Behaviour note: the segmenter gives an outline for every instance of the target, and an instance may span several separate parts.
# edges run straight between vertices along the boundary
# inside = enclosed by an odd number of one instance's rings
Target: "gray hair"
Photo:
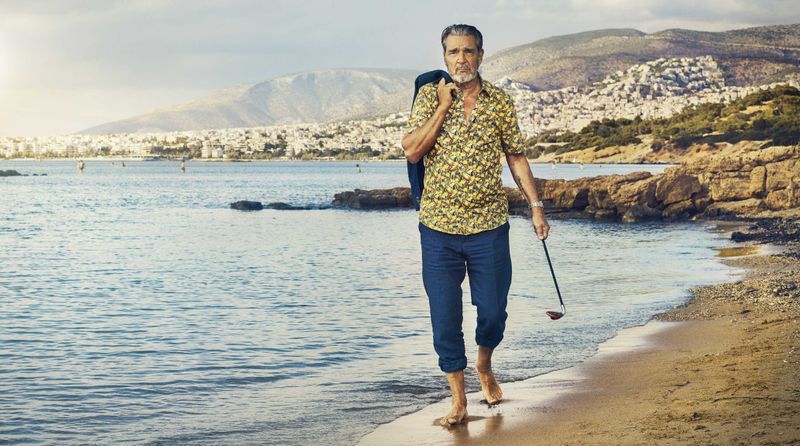
[[[483,40],[481,32],[475,27],[471,25],[461,24],[454,24],[444,29],[441,35],[441,42],[443,51],[446,51],[446,46],[445,41],[447,37],[451,35],[462,36],[474,36],[478,51],[482,50]]]

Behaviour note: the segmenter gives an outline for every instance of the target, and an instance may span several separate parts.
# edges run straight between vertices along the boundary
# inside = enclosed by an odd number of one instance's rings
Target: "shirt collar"
[[[485,94],[489,96],[490,97],[494,96],[494,95],[496,88],[490,82],[482,78],[483,77],[479,74],[478,73],[478,77],[481,83],[481,90],[478,94]]]

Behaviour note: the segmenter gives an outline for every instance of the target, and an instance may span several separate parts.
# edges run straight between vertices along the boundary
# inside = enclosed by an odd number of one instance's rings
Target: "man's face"
[[[474,36],[463,36],[449,35],[445,40],[445,47],[444,60],[449,73],[455,82],[462,84],[472,81],[477,75],[479,67],[483,57],[483,49],[478,51]]]

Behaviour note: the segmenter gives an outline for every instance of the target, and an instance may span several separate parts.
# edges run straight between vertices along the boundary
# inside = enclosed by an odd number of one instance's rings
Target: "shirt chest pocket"
[[[439,140],[448,144],[457,144],[463,142],[467,137],[467,131],[468,127],[462,115],[451,113],[446,116],[439,138],[444,137],[444,141]]]
[[[472,124],[474,134],[482,145],[487,145],[493,148],[501,146],[500,140],[502,135],[497,117],[486,113],[480,113],[475,116],[475,120]]]

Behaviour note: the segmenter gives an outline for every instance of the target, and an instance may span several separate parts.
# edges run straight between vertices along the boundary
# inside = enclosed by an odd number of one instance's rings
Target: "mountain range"
[[[610,74],[654,59],[711,56],[717,61],[723,71],[727,86],[741,86],[774,82],[789,73],[797,72],[800,61],[800,24],[756,27],[720,32],[707,32],[679,29],[672,29],[649,34],[633,29],[608,29],[547,38],[528,44],[499,51],[483,62],[482,71],[490,80],[505,76],[539,90],[549,90],[572,86],[578,86],[598,81]]]
[[[634,65],[661,58],[673,58],[711,56],[720,67],[725,85],[733,86],[759,85],[782,80],[786,75],[800,72],[800,24],[755,27],[721,32],[707,32],[679,29],[671,29],[649,34],[633,29],[607,29],[546,38],[528,44],[501,50],[486,58],[480,70],[484,78],[493,81],[508,79],[527,85],[533,91],[551,90],[594,83]],[[126,119],[99,125],[80,132],[89,134],[152,132],[262,126],[308,122],[321,122],[357,119],[408,110],[417,70],[377,69],[333,69],[291,74],[254,84],[242,85],[218,91],[197,100]]]
[[[224,89],[193,101],[130,118],[98,125],[80,132],[90,134],[155,132],[262,126],[311,122],[321,122],[360,118],[393,113],[410,107],[410,99],[413,93],[413,85],[417,72],[412,70],[368,69],[323,70],[285,75],[263,82]]]

